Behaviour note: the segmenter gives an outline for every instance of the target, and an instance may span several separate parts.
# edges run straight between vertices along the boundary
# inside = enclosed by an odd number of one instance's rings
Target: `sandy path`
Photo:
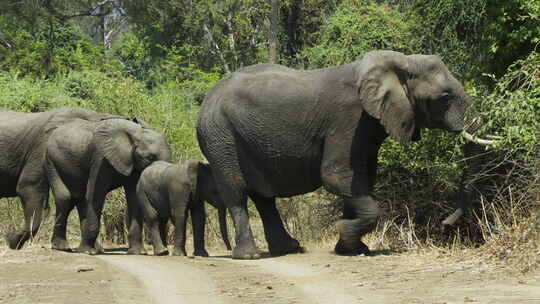
[[[282,258],[273,258],[251,261],[231,260],[234,262],[246,265],[255,265],[259,267],[262,272],[272,273],[281,280],[285,281],[299,289],[302,295],[302,298],[308,300],[308,303],[328,304],[339,303],[354,303],[361,299],[348,293],[343,286],[331,279],[323,268],[316,268],[305,265],[290,262]]]
[[[122,254],[115,254],[113,255],[101,255],[95,257],[116,267],[134,277],[138,280],[153,303],[198,303],[219,304],[223,302],[216,293],[214,284],[205,273],[193,266],[183,262],[181,258],[142,256],[129,256]]]
[[[540,303],[540,272],[519,276],[511,275],[502,267],[477,261],[462,260],[435,253],[392,253],[388,255],[345,257],[333,255],[329,249],[316,249],[307,253],[249,261],[232,260],[228,255],[204,258],[129,256],[122,253],[97,256],[63,253],[43,248],[33,248],[16,251],[0,249],[0,303],[18,304],[27,303],[83,303],[87,304],[108,303],[128,304],[159,303],[233,303],[254,304],[287,303],[303,304],[312,303],[472,303]]]

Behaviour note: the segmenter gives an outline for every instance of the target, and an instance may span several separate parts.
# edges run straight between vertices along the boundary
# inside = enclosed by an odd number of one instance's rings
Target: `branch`
[[[95,6],[88,9],[77,12],[76,13],[67,15],[59,12],[53,7],[51,5],[51,0],[47,0],[44,5],[50,13],[54,15],[62,21],[65,21],[74,18],[84,16],[100,17],[108,14],[110,12],[97,12],[99,8],[110,3],[114,4],[115,0],[105,0],[98,2]]]
[[[210,42],[214,47],[216,49],[220,59],[221,60],[224,67],[226,73],[230,73],[230,69],[220,49],[218,44],[215,41],[212,34],[205,23],[203,25],[204,32],[205,31],[209,38]]]

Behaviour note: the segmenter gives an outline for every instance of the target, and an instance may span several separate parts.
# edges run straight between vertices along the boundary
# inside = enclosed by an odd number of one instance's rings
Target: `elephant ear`
[[[373,117],[380,120],[386,131],[393,139],[401,143],[406,143],[410,141],[419,139],[419,131],[415,127],[415,117],[413,105],[411,100],[409,100],[406,84],[406,79],[409,74],[409,66],[410,62],[406,56],[400,53],[391,51],[368,52],[357,64],[357,70],[359,97],[364,110]]]
[[[100,122],[95,134],[94,137],[98,150],[109,162],[113,167],[116,170],[126,177],[132,174],[134,164],[133,160],[136,138],[139,132],[134,126],[130,126],[131,122],[125,120],[115,119]]]

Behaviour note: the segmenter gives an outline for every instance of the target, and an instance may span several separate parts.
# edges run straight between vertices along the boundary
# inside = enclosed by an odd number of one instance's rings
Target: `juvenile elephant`
[[[370,252],[360,238],[375,227],[379,212],[378,204],[371,196],[376,177],[378,150],[388,135],[401,144],[420,139],[421,128],[436,128],[457,132],[463,129],[465,112],[470,103],[461,83],[451,74],[439,57],[426,55],[407,55],[391,51],[373,51],[351,64],[316,70],[297,70],[278,65],[264,64],[246,67],[225,78],[209,91],[202,104],[197,125],[197,132],[200,148],[208,160],[215,176],[219,192],[233,218],[236,232],[236,246],[233,250],[233,258],[250,259],[259,257],[249,224],[246,197],[251,197],[261,216],[269,249],[272,254],[284,254],[301,250],[299,243],[286,232],[275,204],[275,197],[288,197],[313,191],[321,186],[342,198],[344,202],[343,219],[338,222],[339,240],[335,248],[337,254],[357,254]]]
[[[80,108],[60,108],[49,111],[36,113],[23,113],[7,111],[0,111],[0,198],[19,196],[23,207],[25,222],[23,227],[20,231],[9,233],[6,237],[10,249],[20,249],[29,238],[37,233],[41,223],[43,209],[48,200],[49,186],[45,170],[45,152],[48,137],[52,129],[77,119],[92,121],[98,121],[103,118],[112,116]]]
[[[175,234],[174,255],[186,255],[185,245],[186,237],[186,221],[188,209],[191,214],[193,227],[194,251],[194,256],[209,256],[204,246],[205,217],[204,200],[218,209],[220,229],[223,240],[228,250],[231,250],[227,232],[226,213],[226,208],[219,197],[213,175],[209,165],[194,160],[190,160],[182,164],[173,164],[165,162],[156,162],[144,170],[137,185],[137,196],[143,212],[145,220],[150,229],[150,234],[154,249],[155,255],[168,255],[166,244],[166,224],[170,218],[175,227]]]
[[[129,254],[146,254],[142,241],[142,217],[135,193],[137,182],[141,172],[152,163],[159,160],[170,161],[171,151],[165,137],[160,133],[148,128],[146,124],[125,119],[112,118],[94,122],[77,120],[59,127],[52,132],[47,143],[47,172],[56,204],[56,216],[51,248],[59,250],[70,250],[66,237],[66,225],[69,214],[76,205],[81,223],[81,241],[78,251],[93,254],[98,253],[95,244],[99,231],[101,214],[106,194],[117,187],[123,186],[126,194],[128,210],[128,228]]]

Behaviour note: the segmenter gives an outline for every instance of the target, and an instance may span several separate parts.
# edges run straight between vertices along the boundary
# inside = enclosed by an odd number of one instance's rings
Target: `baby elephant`
[[[231,250],[227,232],[226,217],[226,208],[219,197],[213,175],[209,165],[194,160],[190,160],[182,164],[173,164],[162,161],[155,162],[143,171],[137,185],[137,196],[142,208],[145,222],[150,229],[150,235],[155,255],[168,255],[166,240],[166,224],[170,218],[175,228],[175,239],[173,255],[185,256],[186,228],[187,211],[190,210],[193,225],[194,251],[194,256],[209,256],[204,246],[205,212],[203,202],[206,201],[218,209],[221,234],[228,250]]]

